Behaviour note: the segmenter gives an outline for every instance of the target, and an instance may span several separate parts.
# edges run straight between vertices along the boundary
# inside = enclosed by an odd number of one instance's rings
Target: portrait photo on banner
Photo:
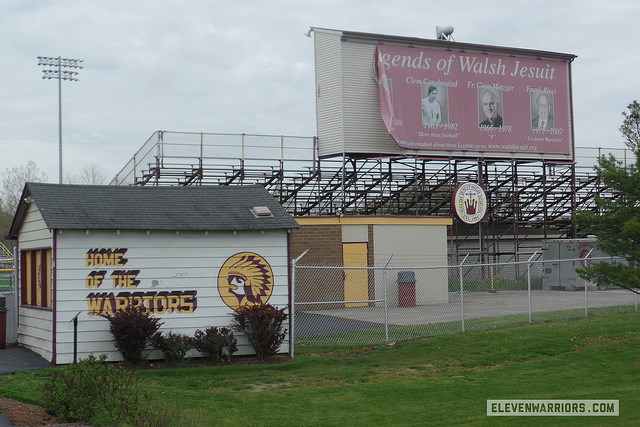
[[[494,127],[499,128],[503,126],[503,116],[502,91],[486,86],[482,86],[478,88],[479,118],[479,127]]]
[[[448,86],[428,82],[421,85],[421,97],[422,119],[422,126],[434,126],[446,124],[450,121],[449,120]]]
[[[552,130],[555,128],[554,119],[554,98],[553,93],[541,91],[531,91],[530,96],[531,122],[531,130]]]

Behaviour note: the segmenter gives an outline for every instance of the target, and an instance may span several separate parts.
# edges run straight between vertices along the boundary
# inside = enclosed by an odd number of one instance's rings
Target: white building
[[[262,186],[127,187],[115,186],[87,186],[27,183],[8,235],[17,241],[18,343],[55,364],[69,363],[93,355],[106,354],[111,361],[122,360],[109,331],[109,321],[102,316],[132,305],[141,305],[163,322],[162,331],[192,335],[198,329],[230,326],[233,310],[241,305],[264,302],[280,307],[290,306],[288,265],[289,249],[289,230],[299,226]],[[238,335],[238,354],[253,353],[245,336]],[[287,351],[289,339],[288,335],[280,350]],[[160,357],[158,351],[150,357]]]

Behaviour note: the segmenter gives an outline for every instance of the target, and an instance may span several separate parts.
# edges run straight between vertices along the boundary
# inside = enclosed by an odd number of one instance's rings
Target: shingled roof
[[[270,194],[261,185],[239,186],[142,187],[126,186],[99,186],[27,183],[9,233],[9,237],[15,239],[22,220],[27,210],[27,200],[35,202],[46,224],[49,229],[187,230],[213,231],[218,230],[260,230],[297,228],[298,224]],[[257,216],[252,213],[253,207],[267,207],[273,216]]]

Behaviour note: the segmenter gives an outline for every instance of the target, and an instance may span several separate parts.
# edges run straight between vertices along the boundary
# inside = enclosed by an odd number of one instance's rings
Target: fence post
[[[588,287],[587,280],[585,277],[584,281],[585,293],[585,319],[588,318]],[[590,256],[593,250],[593,248],[592,248],[583,259],[584,265],[585,267],[586,265],[586,261]]]
[[[459,266],[460,293],[461,313],[461,324],[462,332],[465,332],[465,327],[464,306],[464,294],[463,277],[463,273],[462,268],[466,260],[469,256],[469,254],[467,254]]]
[[[78,335],[78,318],[81,313],[82,312],[78,312],[71,320],[73,324],[73,331],[74,329],[73,336],[73,363],[75,364],[77,363],[77,359]]]
[[[531,291],[531,264],[533,259],[537,254],[537,250],[529,259],[527,263],[527,269],[528,291],[528,308],[529,324],[533,323],[532,322],[532,312]]]
[[[133,156],[133,182],[135,183],[137,182],[136,173],[136,169],[137,165],[136,154],[137,154],[136,152]]]
[[[296,263],[310,251],[307,248],[301,255],[296,258],[292,260],[291,267],[291,295],[290,318],[290,356],[293,360],[295,353],[295,298],[296,276]]]
[[[384,297],[384,301],[385,323],[385,344],[389,344],[389,329],[388,324],[389,326],[388,317],[388,296],[387,289],[388,273],[387,268],[393,257],[393,255],[391,255],[383,270]]]

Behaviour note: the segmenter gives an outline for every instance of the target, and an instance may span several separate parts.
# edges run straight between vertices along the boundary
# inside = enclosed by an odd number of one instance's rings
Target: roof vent
[[[268,207],[264,206],[255,206],[249,211],[257,218],[263,218],[274,217],[274,216]]]

